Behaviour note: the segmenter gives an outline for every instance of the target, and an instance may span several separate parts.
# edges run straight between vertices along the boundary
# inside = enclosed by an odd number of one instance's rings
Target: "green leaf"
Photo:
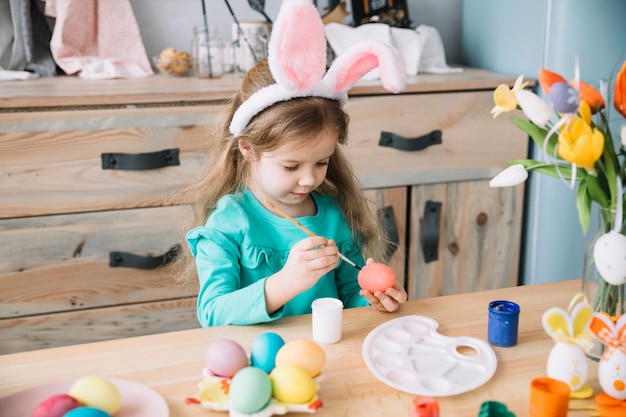
[[[506,162],[512,165],[515,164],[522,164],[527,171],[537,172],[557,178],[563,178],[566,180],[571,180],[572,170],[570,165],[565,163],[559,164],[544,162],[528,159],[513,159]],[[585,169],[578,168],[576,171],[576,180],[579,181],[587,177],[587,173]]]
[[[610,201],[605,192],[602,188],[598,180],[598,178],[592,175],[587,175],[587,190],[590,197],[600,205],[600,207],[609,207]]]
[[[514,124],[519,128],[528,134],[534,141],[543,152],[544,144],[548,130],[540,127],[527,120],[522,119],[515,117],[510,118]],[[553,156],[557,153],[555,150],[557,145],[558,139],[557,135],[553,134],[548,140],[546,151],[548,155]]]
[[[582,229],[583,235],[586,234],[589,226],[592,201],[588,193],[588,187],[586,181],[581,181],[577,189],[576,200],[577,207],[579,219]]]

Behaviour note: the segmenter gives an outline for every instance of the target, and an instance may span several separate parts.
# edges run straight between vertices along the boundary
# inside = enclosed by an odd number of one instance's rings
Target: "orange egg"
[[[275,364],[277,368],[280,365],[297,365],[304,369],[312,377],[318,376],[322,371],[325,364],[326,354],[322,347],[316,343],[312,341],[304,339],[299,339],[288,342],[279,349],[276,355]]]
[[[373,262],[364,266],[358,274],[358,282],[360,287],[373,293],[377,291],[383,292],[394,285],[396,281],[396,277],[394,271],[387,265],[380,263]]]

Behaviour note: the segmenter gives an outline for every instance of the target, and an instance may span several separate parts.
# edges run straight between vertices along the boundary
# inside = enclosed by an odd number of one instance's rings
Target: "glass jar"
[[[625,296],[626,285],[614,285],[610,284],[604,280],[595,266],[594,257],[594,249],[596,241],[604,234],[612,230],[615,218],[615,210],[604,208],[598,209],[599,219],[599,226],[597,231],[587,244],[584,256],[584,263],[582,281],[582,290],[593,307],[593,312],[604,312],[611,316],[618,316],[624,313],[626,307]],[[595,338],[591,349],[586,352],[587,357],[598,362],[604,351],[604,344]],[[620,233],[624,233],[623,229]]]
[[[260,21],[240,21],[238,25],[235,23],[232,24],[232,33],[234,61],[235,72],[244,75],[259,61],[267,56],[268,50],[268,44],[271,30],[271,26],[268,22]]]
[[[193,71],[195,77],[202,78],[219,78],[225,73],[225,44],[219,34],[218,27],[214,25],[210,25],[208,29],[204,26],[195,26],[192,43]]]

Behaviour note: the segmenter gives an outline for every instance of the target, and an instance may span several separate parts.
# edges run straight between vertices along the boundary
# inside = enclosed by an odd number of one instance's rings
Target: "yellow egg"
[[[280,348],[276,355],[275,362],[276,366],[289,364],[290,365],[297,365],[307,371],[311,377],[317,377],[321,372],[325,364],[326,358],[325,352],[321,346],[312,341],[304,339],[299,339],[288,342]]]
[[[301,404],[310,401],[315,396],[315,383],[307,371],[297,365],[277,365],[272,371],[270,375],[272,382],[272,389],[273,395],[278,401],[286,403]]]
[[[106,379],[98,376],[86,376],[74,382],[69,391],[69,395],[77,400],[84,405],[101,409],[110,415],[114,415],[121,407],[121,396],[118,389],[113,383]]]

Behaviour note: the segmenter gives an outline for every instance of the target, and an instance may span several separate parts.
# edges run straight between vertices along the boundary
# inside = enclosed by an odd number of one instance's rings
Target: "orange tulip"
[[[541,67],[539,75],[539,82],[543,92],[548,95],[551,87],[554,83],[561,82],[567,83],[566,79],[560,75],[554,72],[553,72]]]
[[[614,105],[616,109],[622,116],[626,118],[626,60],[625,60],[620,71],[619,72],[615,81],[614,98]]]
[[[592,86],[586,83],[579,79],[579,93],[581,101],[585,101],[589,104],[592,114],[596,113],[601,109],[605,108],[606,104],[601,94]],[[571,79],[571,85],[575,87],[575,79]]]

